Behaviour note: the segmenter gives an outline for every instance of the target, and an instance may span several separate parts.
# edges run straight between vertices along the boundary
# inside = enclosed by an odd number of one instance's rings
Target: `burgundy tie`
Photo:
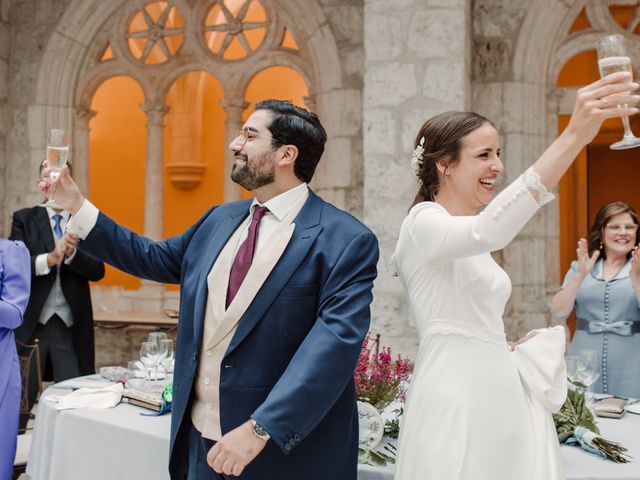
[[[260,223],[263,217],[268,211],[267,207],[255,206],[247,237],[240,247],[235,257],[231,268],[227,292],[226,307],[230,305],[237,293],[252,263],[255,247],[257,241]]]

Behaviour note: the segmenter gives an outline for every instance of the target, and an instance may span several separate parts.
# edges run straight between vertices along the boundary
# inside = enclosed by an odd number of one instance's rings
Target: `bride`
[[[447,112],[427,120],[418,133],[412,162],[421,187],[414,203],[403,223],[393,260],[406,290],[421,339],[400,434],[395,480],[551,480],[564,478],[551,413],[562,407],[566,394],[566,375],[563,359],[565,341],[563,327],[533,331],[514,344],[506,344],[502,315],[512,287],[506,273],[494,262],[489,253],[506,247],[540,207],[554,198],[550,192],[584,146],[592,140],[605,118],[638,113],[636,108],[618,108],[616,104],[638,104],[639,96],[621,98],[639,86],[629,82],[629,74],[615,73],[579,90],[570,124],[533,165],[492,200],[496,179],[503,173],[498,134],[492,122],[472,112]]]

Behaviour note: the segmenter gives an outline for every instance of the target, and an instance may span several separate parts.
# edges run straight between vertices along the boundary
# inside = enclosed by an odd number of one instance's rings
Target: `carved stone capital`
[[[241,119],[242,115],[249,105],[250,104],[243,99],[237,98],[232,98],[228,99],[221,99],[220,103],[223,107],[227,115],[227,120],[237,120]]]
[[[145,103],[141,103],[140,107],[147,115],[147,126],[158,126],[163,127],[163,122],[164,117],[169,111],[171,107],[164,105],[152,105]]]
[[[90,108],[81,107],[76,109],[75,114],[76,124],[76,128],[88,128],[90,120],[99,112],[90,109]]]

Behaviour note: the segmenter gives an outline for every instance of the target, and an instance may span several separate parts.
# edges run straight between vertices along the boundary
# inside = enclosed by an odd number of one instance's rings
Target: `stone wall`
[[[362,219],[364,214],[363,203],[363,192],[364,174],[361,95],[364,79],[364,44],[363,40],[364,18],[364,7],[363,0],[320,0],[321,7],[335,40],[341,68],[340,90],[327,95],[326,109],[320,111],[321,119],[330,137],[327,143],[325,153],[320,163],[312,186],[320,196]]]
[[[0,0],[0,186],[3,192],[7,191],[6,156],[6,146],[8,123],[7,107],[6,105],[8,97],[10,41],[9,8],[9,4],[8,0]],[[4,212],[4,194],[0,193],[0,212]],[[5,232],[3,222],[0,222],[0,237],[6,236],[8,232]]]
[[[470,19],[468,2],[464,0],[397,0],[391,3],[380,0],[366,0],[365,5],[365,78],[363,108],[364,114],[365,204],[365,221],[379,237],[381,256],[372,312],[372,330],[382,335],[381,344],[392,346],[394,352],[413,356],[417,345],[417,338],[409,317],[405,295],[399,280],[394,274],[390,261],[401,223],[417,190],[417,181],[410,167],[410,158],[416,133],[425,120],[442,111],[467,109],[471,102],[470,89]]]

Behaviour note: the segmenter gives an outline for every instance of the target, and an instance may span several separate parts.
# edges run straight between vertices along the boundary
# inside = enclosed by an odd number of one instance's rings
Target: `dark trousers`
[[[192,424],[189,436],[189,464],[187,480],[224,480],[234,478],[232,477],[216,473],[207,463],[207,454],[216,442],[209,439],[204,438],[198,430]]]
[[[40,367],[43,377],[50,368],[54,382],[58,382],[80,376],[77,355],[73,343],[72,330],[55,314],[44,324],[38,323],[32,338],[28,343],[32,344],[35,339],[39,340]],[[29,376],[29,404],[30,410],[35,403],[37,394],[37,373],[33,367]],[[19,426],[22,429],[26,427],[29,415],[21,415]]]

